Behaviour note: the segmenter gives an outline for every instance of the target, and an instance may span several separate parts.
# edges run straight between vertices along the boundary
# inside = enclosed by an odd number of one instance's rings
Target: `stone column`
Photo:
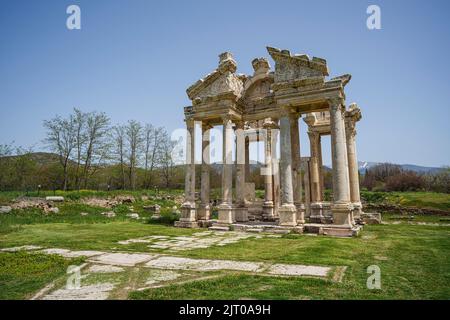
[[[213,127],[207,123],[202,123],[202,155],[201,178],[201,202],[199,207],[197,211],[197,216],[198,220],[209,220],[211,211],[210,204],[210,129]]]
[[[244,222],[248,221],[248,209],[245,202],[245,180],[246,172],[245,168],[246,164],[245,159],[246,158],[245,149],[244,121],[238,121],[236,124],[236,189],[236,207],[234,210],[235,216],[235,220],[239,222]]]
[[[222,202],[219,206],[218,211],[219,211],[218,224],[230,224],[234,222],[234,219],[232,205],[232,139],[233,131],[231,118],[227,117],[224,117],[223,122],[223,160],[222,183]]]
[[[279,161],[276,154],[279,132],[278,124],[277,129],[272,131],[272,159],[273,187],[273,191],[274,213],[275,216],[279,216],[278,211],[280,204],[280,170]],[[278,120],[275,121],[276,125]]]
[[[292,169],[293,191],[293,195],[294,203],[297,209],[297,224],[304,224],[304,213],[305,207],[302,198],[302,185],[300,155],[300,147],[299,124],[299,114],[295,113],[290,113],[290,124],[292,159]]]
[[[345,109],[342,98],[329,99],[330,111],[331,143],[332,145],[332,164],[333,186],[333,200],[332,209],[334,224],[348,227],[352,227],[351,209],[349,187],[348,169],[346,166],[347,151],[346,144],[344,117]]]
[[[265,166],[262,170],[264,175],[265,191],[265,199],[263,205],[263,215],[264,219],[270,220],[274,218],[274,212],[273,189],[273,181],[272,144],[272,129],[275,127],[271,119],[266,119],[263,125],[265,132],[265,147],[264,151],[265,157]]]
[[[192,119],[186,119],[187,132],[186,137],[186,163],[185,186],[185,201],[181,207],[181,215],[180,220],[175,223],[175,226],[184,227],[197,227],[196,216],[195,191],[195,121]]]
[[[311,211],[310,221],[319,223],[323,221],[323,214],[322,209],[320,183],[321,185],[319,162],[320,164],[320,135],[318,132],[309,130],[308,133],[310,141],[310,168],[311,206],[310,205]]]
[[[246,182],[250,182],[249,178],[250,176],[250,157],[249,150],[250,140],[248,136],[246,137],[245,138],[245,176]]]
[[[356,143],[355,139],[356,135],[355,120],[350,117],[346,117],[346,139],[347,149],[348,167],[349,173],[350,195],[350,199],[353,205],[354,209],[353,213],[355,218],[359,219],[361,215],[362,211],[362,207],[360,197],[359,180],[358,163],[356,151]]]
[[[293,195],[292,172],[292,160],[291,145],[290,122],[289,115],[285,114],[280,118],[280,151],[281,157],[280,161],[281,193],[281,206],[279,210],[280,220],[280,226],[297,226],[296,209],[294,202]]]
[[[325,192],[324,184],[323,167],[322,148],[322,143],[321,145],[322,139],[322,135],[319,135],[318,154],[319,158],[318,156],[319,177],[319,181],[320,181],[319,186],[319,190],[320,190],[319,195],[320,197],[319,199],[322,203],[324,200],[324,190]]]
[[[302,159],[302,167],[304,171],[304,178],[305,194],[304,198],[305,206],[305,217],[310,217],[311,213],[311,209],[310,207],[311,203],[311,199],[310,194],[311,196],[310,189],[311,191],[310,184],[310,157],[305,157],[303,158]]]

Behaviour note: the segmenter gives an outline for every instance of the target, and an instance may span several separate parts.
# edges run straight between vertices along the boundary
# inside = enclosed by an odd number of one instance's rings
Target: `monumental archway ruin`
[[[355,146],[356,124],[361,118],[361,110],[354,102],[346,109],[344,89],[352,77],[348,74],[326,79],[329,74],[326,60],[316,57],[310,58],[306,55],[292,55],[289,51],[268,47],[268,51],[275,63],[275,70],[271,71],[268,59],[260,58],[252,60],[254,72],[251,76],[236,74],[237,63],[229,52],[221,53],[218,68],[187,89],[187,93],[193,104],[184,109],[188,133],[187,144],[187,158],[185,186],[185,201],[182,207],[182,215],[175,225],[182,227],[208,226],[213,229],[227,230],[232,225],[236,228],[253,228],[257,225],[282,232],[289,230],[303,232],[304,230],[333,235],[350,236],[359,232],[362,210],[359,188],[358,166]],[[249,144],[256,139],[263,139],[265,147],[265,165],[264,169],[265,194],[259,215],[252,214],[249,221],[249,202],[246,196],[250,184],[245,180],[249,173]],[[209,160],[210,127],[223,125],[223,151],[222,198],[218,210],[218,220],[211,220]],[[323,195],[321,139],[323,135],[331,135],[332,159],[333,200],[325,203]],[[202,122],[202,148],[204,152],[202,162],[200,200],[195,202],[195,138],[195,122]],[[301,157],[299,133],[301,117],[307,126],[310,146],[310,157]],[[232,143],[236,143],[236,158],[232,159]],[[280,160],[276,155],[276,144],[280,142]],[[233,198],[233,174],[235,178],[235,198]]]

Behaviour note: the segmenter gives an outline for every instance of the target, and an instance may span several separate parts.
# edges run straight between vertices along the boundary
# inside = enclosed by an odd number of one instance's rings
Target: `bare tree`
[[[127,141],[128,150],[128,154],[129,176],[130,186],[133,191],[136,187],[136,170],[138,163],[139,159],[138,154],[143,142],[142,131],[142,127],[140,123],[134,120],[129,120],[125,128],[125,133]]]
[[[150,124],[147,124],[144,129],[144,157],[145,155],[144,167],[145,171],[144,176],[144,188],[149,188],[152,182],[153,172],[154,169],[157,164],[158,156],[160,152],[160,143],[163,136],[164,129],[160,127],[156,128]]]
[[[121,185],[122,189],[125,189],[126,182],[125,175],[125,153],[126,149],[125,140],[125,127],[122,125],[117,125],[113,127],[112,134],[112,138],[113,142],[112,143],[114,147],[114,152],[118,159],[121,171]]]
[[[93,163],[95,162],[99,165],[104,157],[106,153],[106,149],[107,143],[106,138],[108,131],[110,120],[108,116],[105,113],[91,112],[86,114],[86,149],[84,159],[83,177],[84,181],[84,187],[87,188],[88,180]]]
[[[83,147],[86,141],[86,137],[84,129],[85,129],[86,118],[86,114],[80,110],[74,107],[74,117],[76,136],[76,158],[75,181],[75,186],[79,191],[81,183],[80,170],[82,157]]]
[[[173,157],[173,151],[175,147],[176,143],[170,139],[170,137],[164,128],[161,134],[160,144],[159,142],[160,149],[159,160],[158,161],[161,167],[161,171],[163,179],[167,188],[171,186],[172,178],[174,173],[174,169],[175,163]]]
[[[60,163],[63,168],[63,179],[62,186],[63,190],[67,190],[68,184],[68,173],[70,158],[76,145],[76,128],[74,116],[70,116],[68,119],[64,119],[59,116],[57,116],[50,120],[44,120],[44,126],[47,130],[47,135],[45,141],[50,149],[58,153]]]

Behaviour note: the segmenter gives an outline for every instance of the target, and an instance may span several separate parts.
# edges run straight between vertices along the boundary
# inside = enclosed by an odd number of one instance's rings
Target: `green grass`
[[[401,220],[401,224],[391,224],[366,226],[359,237],[350,239],[291,234],[278,238],[249,239],[224,246],[174,252],[169,254],[186,257],[332,266],[348,266],[342,283],[314,278],[291,278],[256,276],[248,273],[228,272],[219,272],[217,278],[172,285],[166,287],[130,293],[129,297],[133,299],[237,299],[241,298],[272,299],[450,299],[450,227],[443,225],[410,225],[408,221],[448,224],[442,216],[416,215],[411,221],[395,214],[384,214],[383,219],[389,222]],[[138,243],[125,246],[119,245],[118,241],[152,235],[167,235],[172,236],[189,235],[200,230],[175,228],[170,225],[175,217],[171,215],[172,200],[142,200],[116,207],[117,217],[105,218],[99,213],[110,210],[86,205],[73,200],[59,204],[60,213],[46,215],[37,209],[20,210],[0,215],[0,248],[24,245],[35,245],[82,250],[113,250],[150,252],[145,243]],[[67,260],[58,257],[19,253],[0,253],[0,298],[25,298],[65,272]],[[367,267],[374,264],[381,267],[382,290],[370,290],[366,289]],[[402,197],[411,201],[426,203],[445,204],[445,196],[422,194],[422,201],[419,193],[400,193]],[[157,202],[162,206],[163,223],[149,222],[149,215],[142,207]],[[126,217],[130,207],[146,219],[136,221]],[[121,290],[113,297],[126,298]],[[134,278],[144,276],[131,273],[125,277]],[[89,212],[88,216],[81,216],[79,212]]]
[[[449,299],[450,263],[450,227],[440,226],[417,226],[401,224],[390,225],[367,226],[360,237],[348,239],[302,235],[296,236],[290,235],[279,238],[268,238],[247,240],[225,246],[177,252],[176,255],[197,258],[221,259],[335,266],[348,266],[343,283],[337,283],[316,279],[292,279],[257,277],[241,274],[231,276],[227,274],[223,279],[209,280],[179,286],[175,285],[166,288],[149,290],[131,295],[132,298],[145,298],[172,297],[196,299],[223,297],[282,298],[297,299],[300,295],[311,298],[352,299],[356,298],[371,299]],[[34,244],[50,247],[81,249],[110,250],[119,248],[123,250],[148,251],[145,245],[139,244],[123,247],[118,245],[116,241],[149,235],[187,235],[198,230],[180,229],[159,225],[152,225],[120,221],[107,223],[82,224],[50,223],[24,226],[23,230],[0,236],[1,247],[29,244]],[[382,290],[374,291],[366,289],[367,267],[374,264],[379,265],[382,272]],[[263,293],[255,289],[255,285],[266,286],[273,286],[273,290]],[[237,278],[246,289],[236,291],[236,285],[231,285]],[[289,289],[299,285],[302,289]],[[295,284],[286,286],[287,282]]]
[[[381,225],[367,227],[362,236],[354,239],[343,239],[300,235],[295,238],[291,236],[279,239],[268,239],[248,240],[224,247],[190,251],[182,254],[190,257],[224,259],[264,261],[271,262],[337,266],[348,266],[342,283],[310,278],[285,278],[269,277],[240,274],[225,275],[221,278],[171,286],[131,293],[129,298],[136,299],[239,299],[243,298],[262,299],[450,299],[450,289],[448,285],[450,278],[450,252],[450,227],[413,226],[409,225]],[[371,265],[378,265],[381,269],[381,290],[370,290],[366,288],[367,268]]]
[[[438,209],[450,212],[450,194],[430,192],[377,192],[363,191],[361,195],[363,199],[369,202],[376,203],[385,203],[399,205],[406,207],[427,208],[434,209]]]
[[[52,281],[65,274],[68,266],[72,264],[79,265],[83,259],[76,259],[68,260],[58,256],[34,253],[19,252],[11,253],[2,252],[0,255],[0,299],[24,299],[31,298],[34,293]]]

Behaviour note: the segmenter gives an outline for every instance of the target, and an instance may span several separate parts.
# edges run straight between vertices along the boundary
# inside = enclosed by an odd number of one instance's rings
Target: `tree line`
[[[370,191],[429,191],[445,193],[450,193],[450,168],[446,168],[434,173],[418,173],[411,170],[406,170],[398,165],[387,163],[383,163],[366,170],[364,175],[360,179],[361,186]]]
[[[180,187],[182,174],[181,169],[175,165],[172,155],[175,145],[165,128],[153,126],[152,124],[130,120],[123,124],[112,124],[110,119],[105,112],[84,112],[75,108],[68,117],[57,116],[43,122],[46,133],[43,144],[51,153],[39,153],[9,144],[0,145],[0,190],[30,189],[37,188],[70,190],[91,189],[130,189],[160,187]]]

